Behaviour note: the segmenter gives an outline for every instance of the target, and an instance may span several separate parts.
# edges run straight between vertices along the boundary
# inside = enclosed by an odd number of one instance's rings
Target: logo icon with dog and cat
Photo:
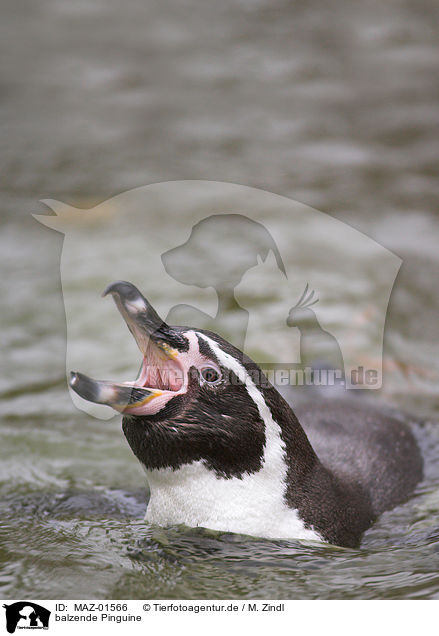
[[[27,601],[22,601],[9,604],[4,604],[6,619],[6,628],[9,634],[15,633],[16,629],[48,629],[51,612],[42,606],[33,602]]]

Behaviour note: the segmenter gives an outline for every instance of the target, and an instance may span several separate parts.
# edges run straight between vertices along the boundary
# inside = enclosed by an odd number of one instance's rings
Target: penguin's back
[[[360,485],[370,499],[374,514],[378,515],[405,500],[422,478],[423,468],[422,456],[415,438],[409,426],[398,419],[364,404],[357,404],[355,400],[328,400],[323,405],[320,401],[295,406],[294,410],[322,464],[344,483]]]

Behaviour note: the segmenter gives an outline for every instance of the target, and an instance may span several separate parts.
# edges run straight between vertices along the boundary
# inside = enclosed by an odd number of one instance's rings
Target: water
[[[439,123],[436,37],[437,4],[428,0],[411,5],[401,0],[388,5],[368,0],[359,7],[340,0],[325,9],[316,2],[251,1],[216,3],[131,2],[128,9],[115,2],[43,2],[6,3],[1,29],[4,143],[1,198],[0,293],[2,300],[0,523],[0,596],[54,598],[437,598],[439,594],[439,493],[438,296],[437,152]],[[154,181],[201,178],[249,184],[287,195],[327,212],[367,233],[404,259],[390,305],[385,342],[385,385],[370,398],[415,415],[411,417],[426,460],[426,477],[410,501],[383,515],[356,550],[286,541],[271,541],[184,528],[159,529],[143,524],[146,495],[143,474],[123,439],[118,418],[100,422],[75,409],[67,392],[65,376],[65,323],[58,267],[63,238],[38,225],[28,214],[43,211],[39,198],[55,197],[85,208],[120,191]],[[260,311],[261,332],[270,316]],[[100,360],[104,367],[109,356],[103,351]]]

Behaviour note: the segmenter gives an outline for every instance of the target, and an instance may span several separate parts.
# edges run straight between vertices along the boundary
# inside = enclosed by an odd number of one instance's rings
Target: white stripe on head
[[[234,373],[245,386],[249,395],[257,407],[260,416],[265,426],[265,434],[266,438],[264,458],[264,462],[274,454],[278,455],[280,450],[284,459],[286,451],[285,445],[280,435],[280,427],[274,420],[271,412],[262,394],[245,368],[236,358],[226,352],[213,340],[204,334],[196,332],[209,346],[216,357],[220,365],[228,369]],[[276,447],[276,452],[273,448]]]

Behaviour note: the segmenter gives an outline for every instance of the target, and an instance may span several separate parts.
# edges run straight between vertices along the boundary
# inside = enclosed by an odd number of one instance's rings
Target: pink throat
[[[156,356],[149,355],[144,357],[140,374],[135,383],[136,386],[175,392],[180,391],[184,383],[184,369],[174,360],[169,358],[165,360],[160,359]]]

